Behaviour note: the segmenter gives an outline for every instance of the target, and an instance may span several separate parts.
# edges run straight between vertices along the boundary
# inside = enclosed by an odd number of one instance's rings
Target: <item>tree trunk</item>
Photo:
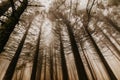
[[[40,29],[37,41],[36,49],[34,57],[33,65],[32,69],[31,80],[36,80],[36,74],[37,70],[38,58],[39,52],[40,42],[41,36],[40,38],[41,34],[41,27]]]
[[[118,48],[117,46],[116,48],[116,46],[112,41],[104,32],[101,28],[98,27],[99,29],[106,38],[111,44],[114,48],[120,57],[120,53],[119,55],[120,52]],[[116,39],[115,42],[117,43]]]
[[[18,22],[21,15],[24,11],[26,9],[28,2],[28,0],[23,0],[23,2],[19,8],[18,6],[18,8],[14,13],[14,15],[12,12],[12,14],[6,22],[7,23],[3,23],[0,30],[0,53],[1,53],[5,45],[9,38],[9,37],[15,26]]]
[[[36,80],[41,80],[41,75],[42,67],[43,57],[43,53],[42,53],[37,56],[39,57],[38,60],[37,69],[36,76]]]
[[[58,72],[57,67],[58,69],[57,64],[57,52],[55,55],[55,80],[58,80]]]
[[[45,54],[45,58],[44,67],[44,80],[46,80],[46,69],[47,59],[46,61],[47,57],[46,59],[47,55],[48,54]]]
[[[83,45],[83,41],[82,40],[78,43],[80,43],[80,46],[84,56],[86,60],[86,62],[88,65],[88,67],[89,69],[93,80],[96,80],[97,79],[95,73],[93,69],[92,70],[91,62],[87,61],[89,60],[86,55],[87,55],[84,50]]]
[[[77,44],[75,38],[74,34],[72,30],[72,27],[68,21],[64,21],[65,25],[66,24],[68,32],[71,45],[73,54],[74,56],[75,64],[76,66],[79,79],[80,80],[88,80],[88,79],[84,66],[81,58],[79,52]]]
[[[22,50],[23,45],[25,41],[26,37],[28,33],[28,31],[30,27],[31,24],[29,24],[25,33],[19,45],[18,46],[18,47],[14,56],[13,57],[12,61],[11,61],[5,74],[3,80],[12,80],[13,75],[15,70],[15,68],[17,64],[19,56]]]
[[[52,52],[53,46],[51,46],[50,49],[50,80],[54,80],[53,71],[54,73],[53,64],[53,50]]]
[[[59,33],[60,41],[60,52],[61,56],[60,54],[61,60],[62,70],[63,80],[69,80],[68,72],[67,67],[65,56],[64,49],[62,41],[61,33]]]
[[[88,35],[94,46],[97,52],[103,63],[104,64],[106,69],[108,73],[110,78],[112,79],[110,80],[117,80],[116,76],[115,75],[107,62],[101,51],[97,45],[95,41],[91,35],[88,29],[87,30],[88,26],[84,26],[84,28]]]

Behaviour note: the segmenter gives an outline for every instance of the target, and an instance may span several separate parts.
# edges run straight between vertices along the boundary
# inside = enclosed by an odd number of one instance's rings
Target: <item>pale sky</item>
[[[45,6],[45,10],[48,11],[51,3],[52,3],[53,0],[38,0],[42,3],[41,4]],[[87,2],[89,0],[79,0],[80,4],[80,9],[82,9],[86,8]],[[71,0],[73,1],[75,0]]]
[[[38,0],[42,3],[41,4],[45,6],[45,10],[48,11],[51,3],[53,0]]]

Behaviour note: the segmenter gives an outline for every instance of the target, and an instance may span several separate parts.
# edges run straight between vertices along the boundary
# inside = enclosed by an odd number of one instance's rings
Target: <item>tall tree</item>
[[[49,55],[50,59],[49,57],[50,62],[49,60],[50,69],[49,67],[50,71],[50,80],[54,80],[54,74],[53,76],[54,72],[54,70],[53,66],[54,68],[53,61],[54,56],[53,58],[54,55],[53,52],[54,48],[53,47],[53,42],[52,44],[51,42],[49,51]]]
[[[58,80],[58,70],[57,67],[58,69],[57,60],[57,53],[55,53],[55,80]]]
[[[38,55],[38,61],[36,74],[36,80],[41,80],[41,75],[42,69],[43,57],[43,52],[42,51],[39,53],[42,53]]]
[[[28,0],[23,0],[22,4],[20,4],[22,5],[18,7],[17,10],[13,11],[15,12],[11,14],[11,15],[6,22],[7,23],[3,23],[1,26],[2,29],[0,29],[0,53],[1,53],[5,45],[9,38],[9,37],[15,26],[18,22],[21,15],[23,13],[27,6],[28,2]]]
[[[97,79],[95,74],[94,71],[91,66],[91,62],[89,62],[89,61],[86,55],[87,55],[84,50],[83,45],[84,42],[81,40],[79,41],[81,49],[85,58],[88,65],[88,67],[89,69],[93,80],[96,80]]]
[[[99,29],[106,38],[112,45],[116,51],[117,51],[119,56],[120,56],[119,52],[120,53],[118,46],[117,48],[116,46],[112,41],[106,34],[107,33],[103,33],[105,32],[100,28],[98,26]],[[115,43],[117,41],[113,39]]]
[[[84,66],[81,58],[79,52],[77,43],[75,39],[74,33],[73,32],[72,27],[69,22],[70,21],[65,21],[64,23],[66,24],[69,36],[72,49],[75,61],[76,66],[79,79],[80,80],[80,79],[83,80],[88,80],[88,79]]]
[[[116,76],[115,75],[110,67],[102,53],[97,44],[93,38],[91,34],[87,28],[87,26],[84,26],[87,33],[95,48],[102,61],[105,66],[106,69],[108,73],[110,78],[112,79],[110,80],[117,80]]]
[[[88,35],[96,50],[103,63],[104,64],[106,69],[108,73],[110,78],[112,79],[110,80],[117,80],[116,76],[115,75],[107,62],[101,51],[96,42],[92,36],[90,32],[88,27],[89,25],[89,23],[91,19],[91,11],[94,4],[94,2],[95,0],[92,2],[92,3],[91,7],[88,9],[86,9],[87,14],[86,12],[87,16],[86,18],[88,19],[83,18],[84,23],[83,21],[83,27],[85,31]],[[89,4],[89,3],[88,2],[88,4]]]
[[[63,27],[64,25],[67,29],[69,37],[72,50],[73,54],[76,67],[78,76],[79,78],[79,80],[81,79],[84,80],[88,80],[88,79],[84,66],[83,62],[80,55],[78,46],[75,38],[74,33],[72,28],[75,26],[71,25],[71,23],[67,16],[69,14],[65,14],[61,12],[60,11],[58,7],[57,11],[55,8],[55,10],[52,8],[54,11],[53,13],[51,9],[51,11],[53,15],[52,19],[54,17],[56,19],[61,20],[60,23],[62,22],[63,23]]]
[[[62,39],[61,34],[61,30],[59,34],[60,44],[60,52],[61,56],[60,54],[61,59],[61,63],[62,69],[63,80],[69,80],[68,70],[67,67],[65,55],[64,50]]]
[[[55,33],[55,38],[56,36],[59,41],[59,44],[56,44],[60,46],[60,51],[59,49],[60,53],[60,58],[61,62],[62,74],[63,78],[62,76],[62,80],[69,80],[68,70],[66,60],[64,48],[62,37],[62,27],[60,26],[63,26],[59,24],[61,23],[56,23],[54,31]]]
[[[41,36],[40,38],[41,34],[41,30],[42,32],[41,28],[42,29],[40,25],[40,29],[37,41],[36,50],[34,56],[33,65],[32,69],[31,80],[36,80],[36,76],[37,68],[38,60],[39,52],[40,44]]]
[[[26,37],[28,33],[29,28],[30,28],[32,20],[28,25],[27,29],[23,37],[22,38],[22,39],[19,44],[14,56],[13,57],[9,65],[5,74],[3,78],[3,80],[12,80],[13,74],[14,74],[16,65],[17,65],[18,59],[22,50],[22,48],[24,44]]]
[[[44,80],[46,80],[46,71],[47,67],[46,69],[47,61],[47,54],[45,54],[44,57]]]

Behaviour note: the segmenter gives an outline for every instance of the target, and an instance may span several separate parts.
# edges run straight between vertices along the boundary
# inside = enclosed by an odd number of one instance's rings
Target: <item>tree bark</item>
[[[84,65],[80,56],[77,44],[75,38],[74,34],[72,30],[72,26],[70,25],[69,21],[64,21],[65,25],[66,24],[68,32],[71,45],[73,54],[74,56],[75,63],[77,70],[79,80],[88,80],[88,78],[85,70]]]
[[[114,48],[120,57],[120,53],[119,55],[120,52],[118,48],[117,46],[116,48],[116,46],[112,41],[104,32],[101,28],[98,27],[99,29],[109,42],[111,43],[112,47],[114,47]],[[117,43],[116,39],[115,42]]]
[[[58,69],[57,64],[57,53],[55,53],[55,80],[58,80],[58,70],[57,67]]]
[[[94,71],[91,65],[91,62],[87,61],[89,60],[87,57],[87,55],[84,50],[83,45],[83,41],[81,39],[80,42],[79,41],[81,49],[86,60],[86,62],[88,65],[88,67],[89,69],[93,80],[96,80],[97,79]]]
[[[37,69],[36,76],[36,80],[41,80],[41,75],[42,67],[43,57],[43,53],[42,53],[37,56],[39,57],[38,60]]]
[[[65,56],[64,49],[62,41],[61,33],[59,33],[60,41],[60,52],[61,56],[60,54],[61,59],[61,63],[62,69],[63,80],[69,80],[69,78],[67,66]]]
[[[84,28],[88,35],[94,46],[97,52],[103,63],[107,71],[107,73],[108,73],[111,80],[117,80],[116,76],[115,75],[107,62],[101,51],[97,45],[95,41],[91,35],[88,29],[87,28],[89,27],[84,25]]]
[[[53,50],[52,52],[53,46],[51,44],[50,51],[50,80],[54,80],[53,71],[54,73],[53,64]]]
[[[28,33],[28,31],[30,27],[31,24],[29,24],[25,33],[19,45],[18,46],[18,47],[14,56],[13,57],[12,61],[11,61],[5,74],[3,80],[12,80],[13,75],[15,71],[15,68],[17,64],[19,56],[22,50],[23,45],[25,41],[26,37]]]
[[[34,57],[33,65],[32,69],[31,80],[36,80],[36,75],[37,69],[38,59],[39,51],[41,36],[40,38],[41,34],[41,27],[40,29],[37,41],[36,49]]]
[[[7,22],[2,24],[0,31],[0,53],[1,53],[5,45],[9,38],[9,37],[15,26],[18,22],[21,15],[23,13],[27,6],[28,2],[28,0],[23,0],[23,2],[19,8],[18,6],[18,9],[14,12],[15,13],[11,15],[7,21]]]
[[[47,57],[46,59],[47,55],[48,54],[45,54],[45,58],[44,67],[44,80],[46,80],[46,69],[47,59],[46,61]]]

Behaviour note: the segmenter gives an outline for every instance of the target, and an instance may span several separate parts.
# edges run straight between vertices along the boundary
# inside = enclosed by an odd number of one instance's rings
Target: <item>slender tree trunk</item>
[[[120,59],[119,54],[115,54],[118,53],[115,48],[114,46],[111,46],[112,48],[111,50],[110,46],[111,45],[113,44],[111,44],[109,43],[102,40],[100,40],[104,43],[102,44],[105,44],[108,49],[114,54],[116,58],[120,61]],[[112,50],[113,48],[115,50],[115,52]],[[109,44],[110,44],[110,45],[109,45]]]
[[[19,45],[18,46],[18,47],[14,56],[13,57],[12,61],[11,61],[5,74],[3,80],[12,80],[13,75],[15,71],[15,68],[17,64],[19,56],[22,50],[23,45],[25,41],[26,37],[28,33],[28,31],[30,27],[31,24],[29,24],[27,29]]]
[[[47,59],[46,61],[47,57],[46,59],[47,55],[45,53],[45,57],[44,68],[44,80],[46,80],[46,65]]]
[[[112,45],[117,52],[120,57],[120,53],[119,55],[120,51],[119,50],[111,40],[103,31],[100,27],[99,29],[106,38]],[[116,40],[115,41],[117,44]]]
[[[68,71],[65,57],[64,49],[62,41],[61,33],[59,33],[60,41],[60,52],[61,56],[60,54],[61,60],[62,70],[63,80],[69,80]]]
[[[58,69],[57,64],[57,54],[55,54],[55,80],[58,80],[58,72],[57,67]]]
[[[88,80],[88,79],[84,66],[81,58],[79,52],[77,44],[75,38],[74,34],[72,30],[72,27],[68,21],[63,22],[66,24],[69,36],[72,49],[75,61],[75,64],[76,66],[79,79],[80,80]]]
[[[12,14],[9,18],[6,23],[3,23],[1,27],[3,29],[0,29],[0,53],[1,53],[5,45],[9,38],[9,37],[15,26],[18,22],[21,15],[23,13],[27,6],[28,2],[28,0],[23,0],[23,2],[20,7],[18,7],[16,11],[15,10],[14,15],[12,12]]]
[[[42,53],[37,56],[39,56],[37,68],[36,76],[36,80],[41,80],[41,75],[42,67],[43,57],[43,53]]]
[[[50,80],[54,80],[53,71],[54,73],[53,64],[53,50],[52,52],[53,46],[51,46],[50,49]]]
[[[87,13],[88,17],[87,15],[87,22],[84,18],[83,21],[84,21],[83,24],[83,28],[89,37],[91,41],[92,42],[94,47],[95,47],[95,49],[98,54],[106,69],[108,74],[109,74],[110,79],[113,80],[117,80],[117,78],[110,67],[102,53],[96,42],[89,31],[88,27],[89,25],[89,23],[91,19],[91,14],[89,14],[91,13],[92,7],[91,7],[90,13],[89,13]]]
[[[86,58],[86,54],[83,47],[83,42],[82,44],[83,41],[82,40],[78,43],[80,43],[80,46],[84,56],[88,65],[88,67],[89,69],[93,80],[96,80],[97,79],[94,71],[91,66],[91,63],[89,62],[87,56]]]
[[[84,28],[88,35],[94,46],[97,52],[103,63],[104,64],[106,69],[108,73],[110,78],[112,79],[110,80],[117,80],[116,76],[115,75],[107,62],[101,51],[97,45],[95,41],[91,35],[88,29],[87,30],[88,26],[84,26]]]
[[[34,57],[33,65],[32,69],[31,80],[36,80],[36,76],[37,68],[38,58],[39,52],[40,42],[41,36],[40,38],[41,34],[41,27],[40,29],[37,41],[36,49]]]

